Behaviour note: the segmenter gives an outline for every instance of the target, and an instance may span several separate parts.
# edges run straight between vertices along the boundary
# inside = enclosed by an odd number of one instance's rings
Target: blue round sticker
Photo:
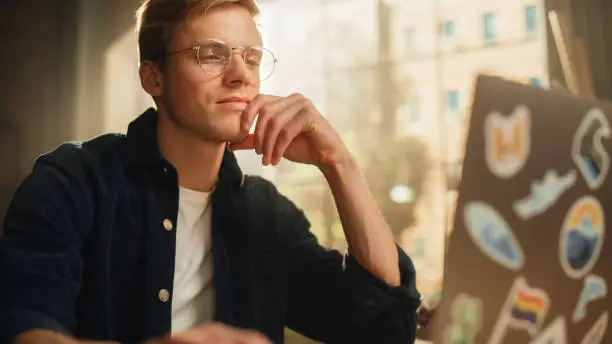
[[[576,201],[569,210],[564,221],[559,244],[560,261],[564,271],[569,277],[576,279],[581,278],[591,270],[598,259],[603,245],[605,228],[604,213],[600,203],[597,199],[591,196],[584,196]]]

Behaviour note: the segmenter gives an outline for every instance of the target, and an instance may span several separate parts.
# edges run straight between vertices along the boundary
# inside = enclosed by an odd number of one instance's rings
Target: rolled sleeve
[[[391,286],[374,275],[368,270],[361,266],[355,258],[347,251],[344,257],[343,268],[347,273],[356,275],[350,279],[358,280],[363,283],[368,284],[376,288],[379,292],[374,292],[375,296],[380,299],[389,298],[388,302],[394,303],[398,303],[405,306],[409,310],[417,310],[421,303],[421,296],[416,287],[415,275],[415,269],[411,260],[400,247],[396,245],[398,252],[400,276],[401,276],[401,282],[399,286]]]
[[[340,252],[322,248],[313,237],[302,240],[290,249],[290,271],[289,312],[288,323],[289,327],[314,339],[328,343],[377,343],[382,344],[411,343],[415,340],[417,325],[417,310],[420,304],[420,296],[416,289],[414,268],[409,258],[400,250],[400,261],[399,266],[402,278],[400,286],[390,286],[366,270],[351,256],[345,257]]]
[[[374,341],[382,343],[399,343],[403,340],[414,340],[417,327],[417,311],[421,304],[421,294],[417,291],[415,278],[416,274],[412,261],[400,247],[396,245],[398,252],[401,281],[399,286],[390,286],[362,266],[348,251],[344,256],[343,266],[346,273],[353,275],[347,278],[364,285],[360,288],[368,290],[359,296],[363,299],[356,301],[364,306],[362,311],[352,319],[355,327],[363,330],[359,336],[363,341]],[[371,286],[365,289],[363,286]]]
[[[400,286],[390,286],[364,268],[352,257],[343,255],[339,252],[322,247],[309,231],[309,225],[303,214],[297,213],[292,224],[298,224],[298,228],[290,232],[292,237],[288,245],[289,268],[288,323],[289,327],[311,338],[327,343],[357,343],[402,344],[414,342],[417,328],[417,310],[420,304],[420,296],[416,288],[414,267],[409,257],[398,247],[401,282]]]

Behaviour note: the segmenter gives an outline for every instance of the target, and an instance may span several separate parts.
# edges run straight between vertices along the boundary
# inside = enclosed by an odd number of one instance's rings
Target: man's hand
[[[35,329],[23,333],[17,336],[17,337],[13,342],[13,344],[82,344],[120,344],[117,342],[98,341],[82,340],[78,340],[59,333],[47,330],[41,330]]]
[[[146,342],[146,344],[271,344],[273,343],[260,333],[251,330],[239,329],[215,323],[204,324],[179,334],[168,337],[151,340]],[[13,344],[116,344],[120,344],[116,342],[79,340],[57,333],[45,330],[33,330],[20,335]]]
[[[356,162],[330,123],[316,110],[311,101],[298,94],[287,97],[280,97],[260,94],[251,101],[242,115],[242,133],[246,139],[242,142],[231,143],[228,148],[232,150],[255,149],[257,154],[263,154],[262,163],[275,165],[283,158],[296,162],[314,165],[318,167],[326,178],[333,195],[351,253],[364,268],[391,286],[398,286],[401,282],[398,253],[392,233],[377,207]],[[257,115],[258,115],[254,135],[247,135]]]
[[[233,150],[241,150],[254,149],[256,153],[264,155],[261,162],[265,165],[277,165],[282,157],[295,162],[314,165],[320,168],[331,165],[350,156],[345,146],[337,133],[329,122],[319,113],[310,100],[299,94],[295,94],[288,97],[282,97],[260,94],[249,104],[242,117],[242,130],[247,134],[258,114],[254,135],[247,135],[243,142],[230,144],[229,148]]]
[[[210,323],[199,326],[176,335],[147,342],[147,344],[273,344],[266,337],[259,333],[251,330],[239,329],[215,323]]]
[[[419,327],[417,331],[416,337],[419,339],[428,341],[432,340],[433,335],[432,330],[432,326],[428,326],[431,321],[435,315],[437,310],[437,306],[430,308],[422,307],[418,313],[418,321]]]

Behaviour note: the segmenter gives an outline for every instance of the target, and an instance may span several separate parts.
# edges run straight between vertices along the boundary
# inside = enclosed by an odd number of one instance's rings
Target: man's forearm
[[[343,160],[321,169],[330,187],[333,194],[349,247],[351,253],[364,268],[391,286],[398,286],[401,281],[398,263],[398,254],[393,236],[388,224],[378,209],[356,162],[351,156]]]
[[[31,330],[18,335],[13,344],[35,344],[39,343],[58,344],[79,344],[76,340],[59,333],[47,330]]]
[[[80,341],[59,333],[47,330],[31,330],[18,335],[13,344],[82,344],[120,344],[116,342],[86,341]]]

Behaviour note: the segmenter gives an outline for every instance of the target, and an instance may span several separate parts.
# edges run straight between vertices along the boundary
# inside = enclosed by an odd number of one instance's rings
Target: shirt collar
[[[157,138],[157,111],[153,108],[149,108],[129,124],[126,139],[126,148],[124,158],[127,165],[152,165],[169,164],[163,157],[159,150]],[[226,149],[222,161],[221,167],[219,173],[219,183],[229,182],[239,186],[243,184],[243,175],[234,154]]]

